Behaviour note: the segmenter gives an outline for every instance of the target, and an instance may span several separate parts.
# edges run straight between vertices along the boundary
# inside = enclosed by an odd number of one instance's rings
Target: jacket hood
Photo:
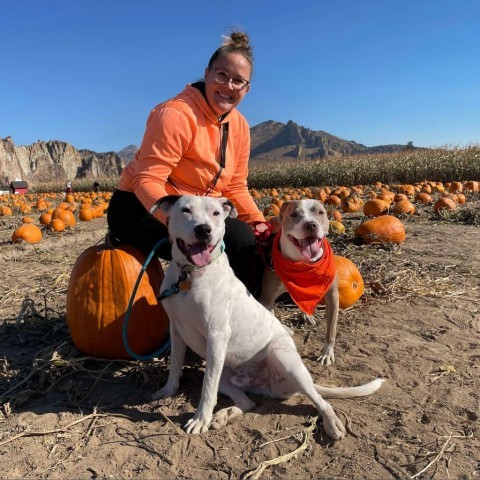
[[[193,84],[187,84],[185,88],[179,95],[180,97],[184,95],[189,97],[202,112],[212,123],[216,124],[220,124],[228,122],[229,117],[233,109],[220,117],[217,117],[215,113],[212,110],[207,101],[204,93],[205,91],[205,86],[204,82],[200,81]]]

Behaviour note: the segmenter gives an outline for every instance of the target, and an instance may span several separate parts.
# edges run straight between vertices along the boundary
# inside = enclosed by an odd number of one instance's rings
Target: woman
[[[108,224],[111,236],[118,241],[128,243],[148,254],[159,240],[168,236],[165,220],[158,209],[153,216],[148,211],[158,199],[166,195],[178,194],[209,195],[213,197],[226,197],[232,201],[239,214],[237,219],[226,218],[225,249],[234,272],[253,293],[260,281],[261,267],[255,268],[255,237],[252,226],[266,220],[248,192],[247,182],[250,141],[249,127],[244,117],[235,109],[249,91],[253,67],[253,55],[248,36],[241,32],[233,32],[213,54],[205,71],[203,80],[189,85],[177,96],[155,107],[150,114],[142,143],[134,159],[123,171],[116,190],[112,197],[108,211]],[[157,255],[166,260],[171,260],[171,245],[167,242],[160,247]]]

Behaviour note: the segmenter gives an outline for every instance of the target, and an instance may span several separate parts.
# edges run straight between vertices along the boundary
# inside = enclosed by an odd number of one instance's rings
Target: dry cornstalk
[[[258,480],[263,472],[266,468],[272,465],[277,465],[286,462],[308,448],[309,443],[315,429],[318,417],[314,417],[311,422],[309,426],[303,431],[303,436],[304,436],[302,444],[298,448],[291,452],[281,456],[268,460],[261,462],[259,466],[254,470],[247,473],[243,478],[246,479],[250,478],[254,480]]]

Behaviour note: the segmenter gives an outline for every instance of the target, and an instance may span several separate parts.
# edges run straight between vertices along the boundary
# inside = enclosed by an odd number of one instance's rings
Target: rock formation
[[[269,120],[251,128],[251,160],[256,161],[280,161],[287,158],[304,159],[318,159],[346,155],[395,152],[405,149],[406,145],[389,145],[370,147],[340,138],[323,131],[315,131],[298,125],[290,120],[287,124]]]
[[[126,163],[114,152],[98,153],[87,150],[78,150],[68,143],[57,141],[39,141],[29,146],[15,146],[11,136],[0,140],[0,184],[7,185],[15,179],[22,179],[33,185],[45,182],[67,181],[67,179],[113,177],[118,176]]]

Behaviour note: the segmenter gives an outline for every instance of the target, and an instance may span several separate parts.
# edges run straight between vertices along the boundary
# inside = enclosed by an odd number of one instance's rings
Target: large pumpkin
[[[130,298],[142,266],[146,257],[136,249],[127,245],[122,245],[117,248],[108,248],[101,245],[87,248],[77,259],[70,277],[67,294],[67,321],[72,339],[76,347],[85,354],[101,358],[122,359],[130,359],[123,343],[123,325]],[[168,332],[168,317],[163,308],[156,300],[163,278],[163,271],[158,260],[154,257],[148,266],[141,279],[129,318],[128,331],[128,344],[133,352],[139,355],[149,354],[160,347]]]
[[[380,243],[395,243],[399,244],[405,241],[406,236],[404,224],[397,218],[391,215],[383,215],[361,223],[355,230],[355,235],[363,244]]]
[[[339,299],[339,305],[340,309],[344,309],[348,308],[358,301],[364,291],[364,282],[361,273],[352,261],[342,256],[335,255],[334,256],[338,279]]]
[[[363,208],[364,204],[363,200],[359,196],[352,194],[348,196],[341,196],[341,206],[342,210],[346,213],[353,213],[357,212]]]
[[[339,309],[344,309],[348,308],[358,301],[364,292],[364,282],[361,273],[353,262],[345,257],[334,255],[334,259],[338,278],[339,304]],[[323,299],[320,304],[325,305],[325,301]]]
[[[14,243],[23,241],[29,243],[39,243],[42,239],[43,236],[41,230],[35,224],[28,223],[23,224],[14,231],[12,235],[12,242]]]
[[[363,211],[366,216],[376,216],[383,215],[387,213],[389,208],[389,203],[383,200],[376,198],[374,199],[370,199],[366,201],[363,207]]]

